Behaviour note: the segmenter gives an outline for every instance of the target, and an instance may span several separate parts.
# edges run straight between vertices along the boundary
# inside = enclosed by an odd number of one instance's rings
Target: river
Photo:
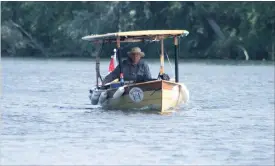
[[[2,90],[1,103],[1,156],[0,165],[69,165],[73,164],[120,165],[154,164],[161,165],[187,164],[208,165],[274,165],[274,63],[260,62],[212,61],[182,61],[179,66],[180,70],[180,81],[185,83],[190,93],[190,102],[186,105],[181,105],[179,111],[168,115],[148,114],[136,112],[108,111],[95,106],[91,106],[88,97],[88,91],[95,84],[95,76],[94,61],[85,59],[41,59],[19,58],[2,58],[1,63]],[[153,76],[157,76],[160,64],[156,61],[148,60]],[[101,63],[102,74],[107,72],[108,60]],[[165,70],[172,74],[170,66],[166,63]]]

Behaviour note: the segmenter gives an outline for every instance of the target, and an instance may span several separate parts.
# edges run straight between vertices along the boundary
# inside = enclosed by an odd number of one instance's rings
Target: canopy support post
[[[100,78],[102,83],[102,81],[103,81],[101,76],[100,73],[100,56],[102,52],[104,44],[104,40],[103,39],[100,50],[99,51],[97,55],[96,53],[96,68],[95,66],[96,70],[96,86],[98,90],[99,86],[99,82],[98,79]]]
[[[117,42],[116,40],[117,48],[117,53],[118,61],[119,69],[120,73],[119,78],[121,85],[124,85],[124,77],[122,67],[121,56],[120,41],[120,37],[117,37]]]
[[[98,90],[99,86],[99,80],[98,82],[99,74],[100,63],[100,59],[99,55],[96,55],[96,86]]]
[[[161,63],[160,68],[160,74],[158,75],[163,75],[164,71],[164,46],[163,39],[161,39],[161,48],[160,63]]]
[[[179,80],[178,65],[178,58],[179,50],[178,46],[179,48],[179,43],[178,38],[176,35],[174,38],[174,44],[175,58],[175,82],[177,82],[178,84]]]

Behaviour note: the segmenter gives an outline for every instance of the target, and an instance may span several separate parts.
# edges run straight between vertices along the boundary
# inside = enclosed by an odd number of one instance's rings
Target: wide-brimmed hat
[[[140,54],[141,57],[144,57],[145,56],[144,51],[143,53],[139,47],[134,47],[131,49],[132,50],[126,53],[129,55],[133,54],[131,53],[136,53]]]

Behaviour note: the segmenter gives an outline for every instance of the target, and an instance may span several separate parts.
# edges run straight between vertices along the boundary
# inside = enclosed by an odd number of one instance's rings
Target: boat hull
[[[129,110],[136,109],[163,113],[175,111],[176,107],[180,104],[187,102],[189,94],[187,89],[183,88],[183,84],[162,80],[155,80],[157,81],[152,81],[141,83],[134,84],[125,86],[124,90],[125,90],[123,94],[119,97],[115,98],[112,97],[117,89],[111,89],[107,90],[108,97],[105,102],[101,104],[104,108],[112,110],[112,109],[121,110]]]

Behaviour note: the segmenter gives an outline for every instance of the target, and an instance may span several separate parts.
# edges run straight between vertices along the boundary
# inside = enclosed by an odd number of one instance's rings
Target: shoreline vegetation
[[[110,2],[106,1],[98,2],[85,1],[81,2],[1,2],[1,57],[8,57],[60,58],[93,58],[99,51],[100,45],[93,45],[87,41],[81,40],[81,37],[92,34],[100,34],[121,31],[146,30],[169,29],[183,29],[187,30],[191,33],[180,41],[180,58],[191,61],[196,59],[201,60],[206,59],[219,60],[258,60],[275,61],[275,2],[255,2],[251,1],[245,2],[180,2]],[[122,54],[125,55],[128,50],[134,46],[139,46],[146,54],[147,58],[159,58],[159,43],[130,43],[128,44],[122,44]],[[104,46],[101,57],[109,58],[113,52],[114,44]],[[173,58],[173,47],[170,40],[165,43],[165,49],[169,56]]]
[[[275,65],[275,61],[259,60],[244,60],[224,59],[195,59],[197,58],[191,59],[187,59],[181,58],[180,60],[179,58],[179,63],[197,63],[214,64],[221,65],[223,64],[228,65],[232,64],[233,65],[242,65],[240,64],[247,65]],[[0,61],[3,60],[9,60],[14,61],[19,60],[41,61],[39,60],[52,61],[87,61],[93,63],[95,63],[96,58],[94,57],[51,57],[35,56],[37,57],[29,56],[2,56],[1,58],[0,56]],[[159,63],[159,59],[157,58],[151,58],[145,57],[145,59],[148,63],[153,62]],[[109,63],[110,61],[110,57],[100,57],[100,62],[105,62]],[[173,57],[168,57],[170,58],[170,62],[173,66],[174,65],[174,61]],[[169,63],[165,57],[165,65]],[[121,58],[126,60],[126,57]]]

